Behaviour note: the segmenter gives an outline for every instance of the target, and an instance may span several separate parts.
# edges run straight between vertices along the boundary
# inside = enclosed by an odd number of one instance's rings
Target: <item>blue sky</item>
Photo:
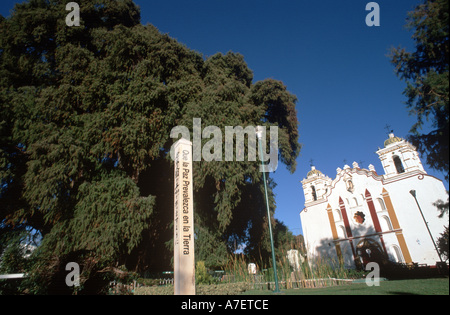
[[[387,138],[385,125],[389,124],[397,136],[405,137],[415,121],[415,116],[409,116],[402,93],[406,84],[397,78],[387,55],[391,47],[403,46],[411,52],[414,47],[410,32],[405,29],[407,13],[422,1],[415,0],[386,0],[376,1],[380,8],[380,27],[369,27],[365,24],[367,0],[312,1],[288,0],[190,0],[174,0],[154,1],[134,0],[141,8],[141,22],[155,25],[162,33],[166,33],[188,47],[201,53],[206,57],[219,52],[225,53],[229,51],[241,53],[254,75],[254,82],[268,78],[282,81],[298,99],[297,106],[300,137],[299,142],[303,144],[295,174],[290,174],[282,164],[273,176],[278,185],[275,190],[277,206],[275,217],[285,223],[294,234],[299,234],[301,226],[299,213],[305,205],[301,181],[310,169],[310,159],[314,159],[314,166],[333,179],[336,175],[336,168],[356,161],[366,168],[372,163],[378,172],[382,174],[382,167],[375,152]],[[15,1],[1,1],[0,14],[7,16]],[[429,174],[443,179],[443,174],[429,170],[425,165]]]

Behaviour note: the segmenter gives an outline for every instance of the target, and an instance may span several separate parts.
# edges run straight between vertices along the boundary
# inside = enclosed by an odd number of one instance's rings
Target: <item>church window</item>
[[[334,216],[335,222],[338,222],[342,220],[342,216],[340,211],[339,209],[335,209],[334,212]]]
[[[385,231],[389,231],[393,230],[393,229],[390,219],[386,216],[382,216],[382,221],[381,219],[382,225],[382,230]]]
[[[317,199],[317,194],[314,186],[311,186],[313,200],[316,201]]]
[[[380,206],[379,209],[377,206],[377,210],[380,211],[385,211],[386,209],[385,203],[384,202],[381,198],[377,198],[377,200]]]
[[[406,172],[405,171],[405,170],[401,161],[399,157],[395,155],[394,157],[393,155],[393,158],[394,164],[398,174]]]
[[[353,192],[354,190],[354,185],[352,181],[353,180],[349,180],[347,182],[346,181],[347,189],[349,192]]]

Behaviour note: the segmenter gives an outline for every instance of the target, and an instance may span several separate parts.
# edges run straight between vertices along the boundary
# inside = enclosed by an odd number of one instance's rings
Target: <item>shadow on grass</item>
[[[409,292],[405,292],[393,291],[390,291],[386,292],[386,295],[401,295],[416,296],[420,295],[420,294]]]

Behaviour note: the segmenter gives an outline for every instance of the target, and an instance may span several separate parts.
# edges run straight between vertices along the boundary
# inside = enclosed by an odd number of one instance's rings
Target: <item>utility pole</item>
[[[438,255],[441,262],[442,264],[443,262],[440,253],[435,242],[431,232],[428,226],[428,224],[424,216],[420,206],[416,197],[416,192],[415,190],[411,190],[409,191],[412,196],[413,196],[415,200],[421,215],[427,229],[433,243],[436,251]]]
[[[275,255],[273,239],[271,223],[271,217],[269,207],[269,205],[267,187],[265,171],[265,166],[263,160],[263,154],[261,141],[262,137],[262,128],[261,126],[257,126],[256,130],[256,134],[258,138],[258,142],[260,150],[260,154],[261,162],[263,170],[263,177],[265,192],[265,197],[267,212],[268,221],[270,238],[272,255],[273,266],[275,283],[275,289],[274,293],[280,293],[277,274],[277,271]]]

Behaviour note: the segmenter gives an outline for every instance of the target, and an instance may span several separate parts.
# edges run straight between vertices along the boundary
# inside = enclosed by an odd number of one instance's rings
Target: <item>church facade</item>
[[[351,166],[345,165],[343,169],[337,168],[336,178],[332,179],[313,167],[302,182],[305,198],[305,207],[300,213],[305,243],[309,259],[317,258],[342,264],[348,268],[363,267],[369,262],[380,262],[384,259],[398,263],[435,265],[440,259],[434,243],[448,224],[448,215],[438,219],[439,212],[433,204],[438,200],[446,201],[448,197],[442,181],[426,173],[415,147],[405,140],[395,136],[391,133],[381,149],[376,152],[381,162],[385,174],[379,175],[372,164],[367,169],[363,169],[355,162]]]

